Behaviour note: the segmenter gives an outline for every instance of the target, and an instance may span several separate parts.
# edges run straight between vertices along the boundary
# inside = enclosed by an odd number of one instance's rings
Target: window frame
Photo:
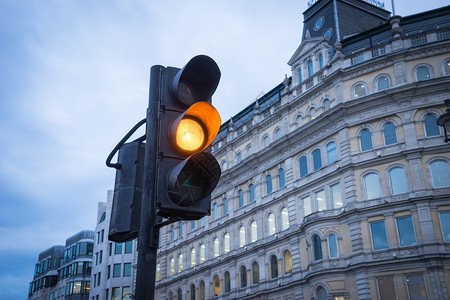
[[[397,231],[397,236],[399,244],[399,247],[405,247],[417,245],[417,237],[415,229],[414,221],[411,214],[406,216],[400,216],[395,218],[395,222]],[[414,242],[410,244],[402,244],[402,240],[401,235],[402,237],[401,231],[399,225],[399,220],[404,219],[406,219],[409,218],[412,226],[412,231],[414,238]]]
[[[380,220],[369,222],[369,226],[371,238],[373,252],[374,251],[389,249],[390,248],[389,241],[387,234],[387,231],[385,219],[381,219],[383,220]],[[386,242],[387,246],[388,247],[382,248],[378,248],[379,246],[376,248],[375,247],[374,231],[372,225],[373,224],[380,224],[383,223],[384,229],[384,237],[382,238],[386,239],[382,242]]]
[[[370,151],[374,149],[373,144],[372,131],[368,128],[363,128],[359,133],[360,148],[362,153],[363,152]],[[369,144],[368,144],[370,141],[370,147]],[[368,134],[365,133],[367,132]]]
[[[425,137],[429,138],[436,137],[440,137],[442,134],[440,127],[436,122],[438,118],[435,113],[428,113],[424,115],[423,120],[423,124],[425,133]],[[434,119],[428,122],[427,122],[427,118],[429,117],[434,117]],[[431,127],[427,127],[427,123],[428,124],[430,124],[428,126],[433,126]],[[436,135],[436,127],[438,132]]]
[[[320,236],[316,233],[314,233],[311,238],[312,251],[313,257],[313,261],[318,261],[323,259],[322,242],[322,240]]]
[[[360,81],[356,83],[355,83],[352,88],[352,99],[358,99],[360,98],[368,95],[367,84],[367,83]],[[362,86],[363,91],[364,89],[364,94],[362,95],[358,95],[356,90],[357,90],[358,86],[359,87]]]
[[[383,137],[384,145],[387,146],[398,144],[397,128],[394,122],[389,121],[383,125],[383,130],[382,128],[383,133]],[[387,141],[387,137],[390,135],[393,135],[388,138],[393,140],[395,136],[395,142]],[[389,132],[388,131],[388,136],[386,133],[387,133],[387,130],[394,130]],[[393,128],[390,127],[392,124]],[[388,125],[389,127],[389,128],[387,127]]]
[[[428,80],[433,78],[433,74],[432,70],[430,66],[421,64],[421,65],[416,66],[414,70],[415,77],[416,81],[423,81]],[[424,69],[428,70],[428,73],[429,77],[425,79],[420,79],[418,74],[419,70],[423,70]]]
[[[329,234],[327,238],[328,250],[329,258],[339,258],[339,251],[338,240],[336,234],[332,233],[333,234]],[[336,256],[332,256],[331,246],[330,239],[332,237],[334,237],[335,241],[335,245],[336,249],[335,248],[336,254]]]

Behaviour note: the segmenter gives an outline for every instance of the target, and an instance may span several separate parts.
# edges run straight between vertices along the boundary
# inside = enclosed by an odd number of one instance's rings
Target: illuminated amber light
[[[204,145],[205,139],[205,133],[203,128],[200,123],[193,119],[186,118],[181,120],[178,126],[176,133],[176,143],[182,150],[187,151],[195,151],[199,149]]]

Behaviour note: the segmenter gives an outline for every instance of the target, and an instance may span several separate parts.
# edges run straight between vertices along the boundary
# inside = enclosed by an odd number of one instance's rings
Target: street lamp
[[[437,123],[438,125],[443,127],[445,135],[445,142],[449,142],[450,140],[448,136],[450,133],[450,99],[447,99],[443,102],[445,103],[447,107],[446,109],[446,113],[442,114],[437,120]]]

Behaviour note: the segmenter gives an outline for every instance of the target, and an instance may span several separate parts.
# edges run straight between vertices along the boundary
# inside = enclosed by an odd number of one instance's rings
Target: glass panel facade
[[[373,248],[375,250],[377,250],[389,248],[385,224],[384,220],[380,220],[382,221],[371,222],[370,225],[372,238]]]
[[[389,171],[389,175],[391,186],[391,191],[392,195],[394,195],[408,192],[404,168],[397,167],[395,168],[394,168]]]
[[[412,218],[411,216],[404,216],[406,217],[401,217],[396,219],[399,238],[400,246],[404,246],[415,245],[416,243],[416,238]]]
[[[430,168],[433,182],[433,186],[436,188],[442,187],[446,187],[450,186],[450,173],[449,166],[448,162],[442,160],[439,160],[435,161],[430,164]]]

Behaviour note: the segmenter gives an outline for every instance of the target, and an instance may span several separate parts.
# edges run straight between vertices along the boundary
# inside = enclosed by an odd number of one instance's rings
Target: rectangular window
[[[100,242],[100,238],[101,232],[99,232],[101,231],[97,232],[97,244],[101,243]]]
[[[121,264],[114,264],[113,267],[113,276],[114,278],[122,276],[121,275]]]
[[[397,299],[396,290],[395,286],[394,279],[393,277],[388,277],[384,278],[381,278],[377,279],[379,295],[380,296],[380,300],[390,300]]]
[[[413,274],[411,275],[407,275],[405,276],[408,288],[408,295],[410,300],[426,300],[428,299],[426,287],[423,276],[423,274]]]
[[[111,267],[109,264],[107,267],[107,279],[110,279],[111,271]]]
[[[112,289],[111,296],[111,300],[120,300],[120,287],[113,287]]]
[[[124,286],[122,289],[122,299],[128,299],[129,295],[130,297],[131,291],[131,290],[129,286]]]
[[[340,183],[335,183],[337,184],[331,185],[330,190],[331,195],[332,199],[332,204],[334,209],[341,208],[343,205],[342,196],[342,192]]]
[[[101,265],[102,261],[103,251],[101,250],[99,253],[99,262]]]
[[[116,243],[115,246],[115,252],[113,253],[118,254],[122,254],[122,243]]]
[[[304,216],[306,216],[312,213],[310,197],[309,196],[307,197],[302,198],[302,200]]]
[[[99,261],[99,254],[97,251],[96,256],[96,263],[94,264],[98,265]]]
[[[325,196],[325,194],[324,190],[322,190],[315,193],[317,207],[317,211],[319,211],[326,210],[327,208]]]
[[[109,244],[109,256],[113,255],[112,254],[112,245],[114,244],[110,243]]]
[[[131,263],[124,263],[123,273],[123,277],[130,277],[131,275]]]
[[[125,244],[125,254],[133,253],[132,252],[132,248],[133,242],[131,241],[127,241]]]
[[[405,217],[401,217],[396,219],[400,246],[404,246],[415,245],[416,243],[416,238],[413,224],[411,216],[407,216]]]
[[[97,274],[94,274],[93,281],[93,286],[96,287],[97,281]]]
[[[370,225],[372,238],[373,248],[375,250],[377,250],[389,248],[385,224],[384,220],[380,220],[382,221],[371,222]]]
[[[101,242],[105,241],[104,240],[104,228],[101,232]]]
[[[444,241],[449,242],[450,242],[450,211],[445,211],[447,212],[439,212],[439,214],[441,225],[443,236]]]
[[[97,278],[97,285],[100,286],[101,280],[101,274],[99,271]]]

